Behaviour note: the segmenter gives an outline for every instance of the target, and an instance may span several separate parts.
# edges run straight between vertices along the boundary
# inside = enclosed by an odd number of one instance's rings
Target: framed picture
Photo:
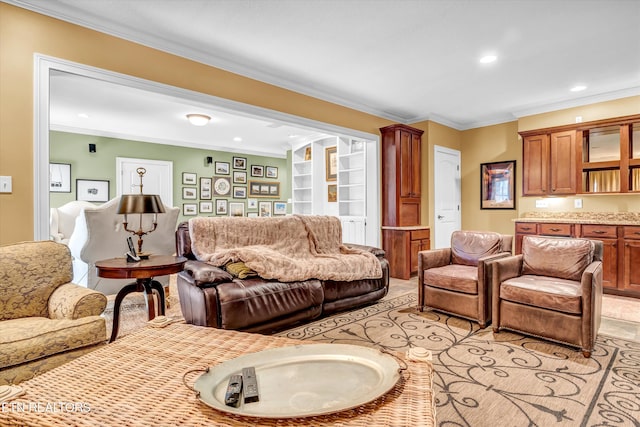
[[[200,199],[207,200],[211,200],[212,198],[212,178],[206,177],[201,177],[200,180]]]
[[[109,180],[98,180],[76,179],[76,200],[95,202],[105,202],[109,200]]]
[[[262,201],[258,203],[258,212],[260,217],[271,217],[272,215],[272,203],[268,201]]]
[[[233,171],[233,183],[242,184],[246,184],[247,182],[247,172],[245,171]]]
[[[216,199],[216,215],[227,215],[228,213],[228,203],[226,199]]]
[[[182,175],[182,184],[187,185],[196,185],[197,175],[196,173],[183,172]]]
[[[247,217],[259,217],[258,212],[247,212]]]
[[[256,209],[258,208],[258,204],[257,199],[256,199],[251,198],[247,199],[247,208],[250,209]]]
[[[516,160],[498,162],[488,163],[482,163],[480,169],[481,177],[481,209],[515,209],[515,200]]]
[[[270,166],[266,166],[265,171],[265,177],[268,178],[278,178],[278,168],[276,167]]]
[[[252,165],[251,168],[251,176],[254,177],[264,177],[264,167],[260,165]]]
[[[213,203],[209,201],[202,201],[199,203],[199,207],[200,213],[213,213]]]
[[[337,202],[337,185],[335,184],[330,184],[327,186],[328,194],[328,202]]]
[[[216,161],[215,164],[215,173],[221,175],[229,175],[230,173],[230,164],[227,162],[222,162]]]
[[[188,200],[193,199],[197,199],[197,188],[195,187],[183,187],[183,191],[182,198]]]
[[[335,146],[325,148],[326,177],[326,181],[337,181],[337,147]]]
[[[233,189],[233,197],[236,198],[243,199],[247,198],[247,187],[243,186],[234,186]]]
[[[229,216],[238,217],[244,217],[245,213],[245,204],[242,202],[230,202],[229,205]]]
[[[225,177],[219,177],[217,176],[213,178],[213,189],[215,195],[224,196],[229,195],[231,190],[231,184],[229,178]]]
[[[249,181],[249,197],[265,197],[276,198],[276,199],[280,197],[280,182],[258,181]]]
[[[285,215],[286,213],[286,206],[287,206],[286,202],[278,202],[274,201],[273,204],[273,215]]]
[[[71,164],[55,163],[49,163],[49,172],[50,192],[62,192],[71,193]]]
[[[311,160],[312,152],[311,146],[308,146],[307,148],[306,146],[304,159],[305,161],[309,161]]]
[[[239,169],[246,170],[247,166],[247,159],[243,157],[235,157],[234,155],[233,160],[233,168],[235,169]]]
[[[197,205],[194,203],[186,203],[184,204],[183,205],[183,216],[196,216],[197,214]]]

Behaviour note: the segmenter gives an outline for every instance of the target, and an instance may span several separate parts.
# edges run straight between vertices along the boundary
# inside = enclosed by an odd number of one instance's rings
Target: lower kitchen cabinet
[[[390,273],[391,277],[403,279],[409,279],[413,273],[417,273],[418,265],[418,252],[430,249],[430,231],[428,227],[382,227],[383,246],[390,268]]]

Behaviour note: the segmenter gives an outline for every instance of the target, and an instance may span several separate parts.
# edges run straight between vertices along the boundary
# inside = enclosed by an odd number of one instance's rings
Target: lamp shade
[[[122,195],[118,206],[117,214],[146,214],[165,213],[164,206],[159,195],[135,194],[129,194],[125,195]]]

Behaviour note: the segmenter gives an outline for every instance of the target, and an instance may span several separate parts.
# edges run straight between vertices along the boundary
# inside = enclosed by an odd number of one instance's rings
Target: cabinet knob
[[[605,234],[606,232],[602,230],[594,230],[593,233],[596,234]]]
[[[528,231],[532,229],[531,227],[522,227],[522,230]]]
[[[556,232],[561,230],[558,228],[550,228],[550,230]]]

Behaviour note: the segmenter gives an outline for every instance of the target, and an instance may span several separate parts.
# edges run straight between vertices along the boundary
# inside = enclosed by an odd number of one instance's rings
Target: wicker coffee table
[[[0,426],[59,426],[245,426],[249,425],[280,426],[312,425],[317,426],[435,426],[434,401],[432,391],[432,365],[428,362],[407,361],[408,369],[392,390],[371,403],[335,414],[301,419],[283,419],[279,420],[241,417],[220,412],[202,403],[183,382],[184,373],[186,383],[191,385],[201,373],[188,371],[214,365],[247,353],[296,344],[315,344],[282,338],[173,323],[163,328],[147,327],[75,360],[21,384],[25,392],[23,396],[3,404],[0,413]]]

